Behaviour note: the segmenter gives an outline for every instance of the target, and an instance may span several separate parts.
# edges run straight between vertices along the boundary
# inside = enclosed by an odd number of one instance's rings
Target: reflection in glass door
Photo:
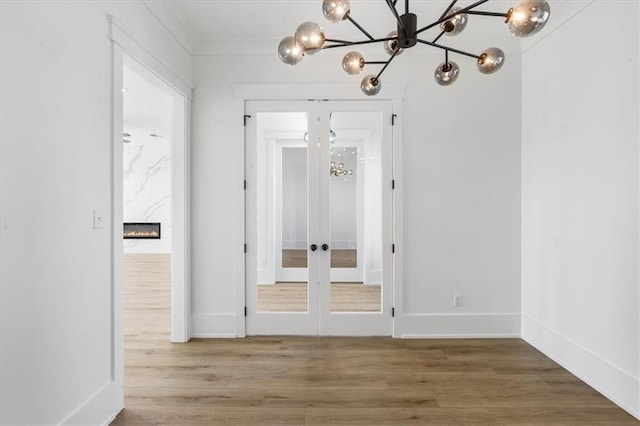
[[[250,317],[256,321],[248,321],[247,333],[252,334],[318,334],[318,316],[317,287],[309,284],[317,281],[317,267],[311,264],[309,257],[310,220],[316,220],[310,212],[310,206],[318,203],[310,200],[309,191],[311,178],[310,156],[317,157],[317,145],[307,143],[310,135],[317,135],[317,127],[310,129],[308,117],[317,115],[315,105],[305,102],[286,102],[270,108],[264,105],[251,112],[252,122],[247,130],[246,163],[247,188],[246,193],[247,219],[246,223],[247,243],[247,305]]]
[[[351,112],[332,112],[330,119],[330,125],[334,136],[329,150],[330,156],[329,179],[329,208],[331,259],[331,312],[380,312],[382,305],[381,299],[382,243],[381,160],[382,116],[381,112]]]

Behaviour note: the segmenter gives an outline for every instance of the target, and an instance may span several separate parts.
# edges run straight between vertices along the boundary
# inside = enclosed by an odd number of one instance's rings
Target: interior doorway
[[[146,335],[176,342],[188,342],[188,306],[186,254],[187,156],[187,101],[185,97],[139,62],[124,53],[122,71],[122,150],[115,150],[116,165],[113,170],[122,188],[122,235],[124,316],[124,334],[139,337]]]
[[[301,102],[255,102],[247,102],[247,115],[251,116],[246,138],[246,216],[247,254],[246,260],[247,334],[391,335],[392,255],[392,146],[391,127],[392,103],[387,101]]]

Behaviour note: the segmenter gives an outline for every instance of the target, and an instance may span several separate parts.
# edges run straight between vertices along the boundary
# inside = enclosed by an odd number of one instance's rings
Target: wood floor
[[[347,249],[331,249],[331,268],[357,268],[357,250]],[[282,268],[307,268],[307,250],[293,249],[282,249]]]
[[[186,344],[169,343],[168,280],[166,269],[158,274],[168,281],[145,279],[146,272],[139,272],[135,259],[127,256],[125,266],[125,410],[114,420],[113,425],[330,425],[335,424],[384,425],[638,425],[638,421],[520,339],[486,340],[408,340],[385,338],[289,337],[254,337],[243,339],[196,339]],[[163,258],[145,259],[144,271],[154,262],[162,263]]]
[[[381,285],[366,285],[358,283],[331,282],[331,312],[379,312],[381,308]],[[308,283],[277,283],[273,285],[258,285],[257,303],[259,312],[306,312],[308,308]]]

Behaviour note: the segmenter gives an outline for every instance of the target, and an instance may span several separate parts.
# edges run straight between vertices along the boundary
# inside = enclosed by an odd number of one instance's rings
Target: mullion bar
[[[416,31],[416,34],[419,34],[442,23],[447,21],[455,16],[459,14],[468,13],[472,9],[480,5],[485,3],[490,0],[479,0],[479,1],[456,12],[438,20],[435,22],[420,29]]]
[[[417,41],[424,44],[448,51],[449,51],[477,59],[480,59],[480,56],[467,52],[453,48],[445,46],[435,43],[420,39],[417,40]]]
[[[401,19],[394,5],[391,1],[392,0],[385,0],[390,9],[391,9],[392,13],[396,19],[399,27],[401,28],[404,33],[406,33],[406,30],[404,24]]]
[[[351,14],[347,14],[346,17],[346,19],[359,29],[365,36],[371,40],[372,40],[375,38],[372,36],[360,25],[349,15]]]
[[[356,45],[370,44],[371,43],[388,41],[397,39],[397,37],[390,37],[388,38],[376,39],[372,40],[368,40],[353,42],[349,42],[338,44],[330,45],[326,45],[321,48],[325,49],[341,47]]]

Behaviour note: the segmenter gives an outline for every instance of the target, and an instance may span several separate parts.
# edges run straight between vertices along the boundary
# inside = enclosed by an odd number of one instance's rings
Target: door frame
[[[110,17],[110,37],[113,47],[113,79],[112,83],[113,95],[113,126],[112,177],[113,187],[111,208],[112,220],[112,269],[114,308],[114,339],[120,342],[123,336],[123,312],[122,308],[123,270],[123,190],[122,132],[123,128],[123,70],[125,65],[134,65],[157,77],[175,92],[174,99],[182,103],[183,109],[173,115],[181,118],[175,133],[181,135],[172,142],[172,211],[171,312],[171,342],[188,342],[191,336],[190,269],[190,186],[191,166],[190,162],[192,85],[179,79],[172,71],[145,50],[141,46],[127,31],[125,26],[114,17]]]
[[[394,190],[392,194],[392,238],[394,249],[392,261],[392,295],[391,308],[394,313],[392,320],[391,336],[401,338],[403,303],[402,247],[403,243],[402,207],[403,203],[402,178],[402,127],[404,91],[405,86],[398,84],[387,84],[383,95],[377,96],[375,100],[390,100],[392,105],[392,117],[388,117],[393,123],[391,130],[393,143],[391,165]],[[257,84],[241,84],[232,86],[235,108],[244,115],[244,139],[242,161],[244,166],[246,155],[247,121],[253,118],[245,110],[246,101],[275,101],[296,100],[317,101],[340,100],[344,101],[372,99],[360,93],[357,87],[341,85],[316,85],[282,84],[267,85]],[[246,284],[247,280],[245,275],[246,257],[244,252],[238,256],[238,263],[243,266],[239,271],[236,289],[236,337],[244,337],[247,333],[247,319]],[[246,248],[246,231],[244,227],[238,234],[242,245]],[[243,192],[241,206],[246,218],[246,204]],[[246,169],[244,176],[246,186]]]

